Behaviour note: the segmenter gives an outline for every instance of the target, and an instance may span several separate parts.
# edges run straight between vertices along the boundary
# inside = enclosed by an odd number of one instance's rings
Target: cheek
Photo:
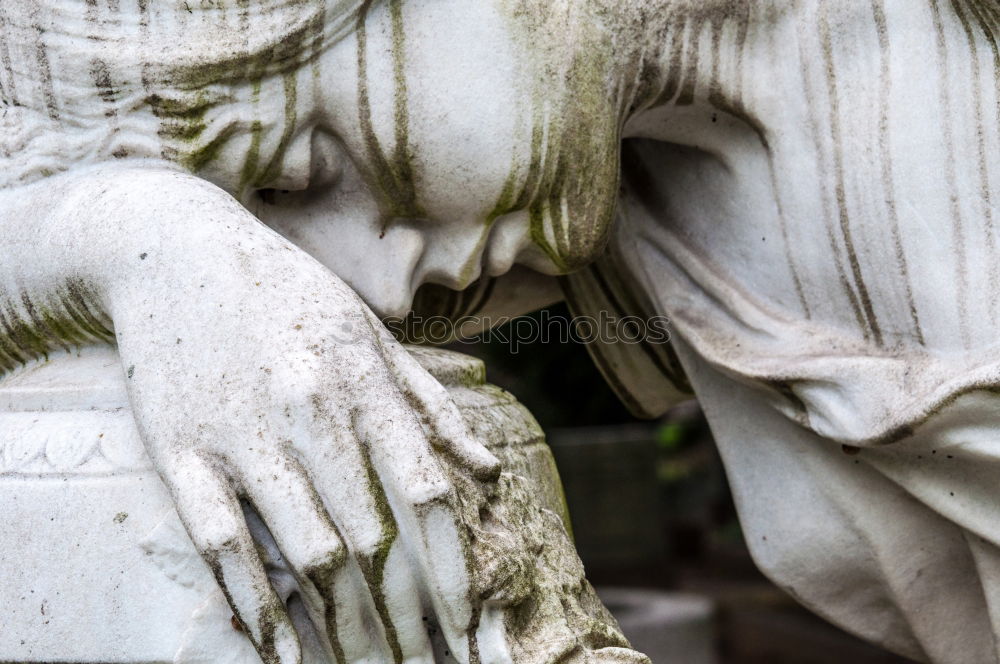
[[[522,250],[518,257],[517,264],[527,267],[534,271],[544,275],[553,276],[560,276],[566,274],[565,268],[554,262],[550,256],[541,248],[536,245],[529,245]]]
[[[450,113],[437,124],[417,129],[421,121],[414,120],[413,161],[417,185],[417,195],[420,206],[429,218],[445,222],[457,220],[475,220],[486,223],[508,209],[502,209],[509,190],[523,185],[531,169],[530,126],[521,126],[511,110],[488,109],[477,113],[471,106]],[[473,120],[473,127],[464,125]]]
[[[264,200],[258,199],[248,206],[263,222],[309,254],[342,279],[377,313],[384,316],[402,316],[408,311],[415,287],[414,273],[424,251],[424,235],[410,223],[404,222],[385,225],[378,204],[358,172],[350,163],[342,164],[341,177],[336,182],[298,192],[270,191]]]

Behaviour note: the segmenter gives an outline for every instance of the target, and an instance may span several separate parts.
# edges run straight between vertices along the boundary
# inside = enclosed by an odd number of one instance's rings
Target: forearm
[[[0,372],[8,371],[31,360],[48,355],[52,350],[114,341],[113,325],[99,287],[103,281],[95,268],[107,261],[105,230],[86,214],[72,215],[65,212],[92,187],[89,178],[59,176],[32,185],[4,191],[0,196]]]
[[[152,295],[174,285],[180,288],[198,278],[199,264],[206,272],[219,265],[241,235],[237,226],[251,227],[255,222],[251,216],[223,192],[183,174],[151,169],[125,169],[118,167],[53,177],[39,183],[0,193],[0,371],[5,371],[55,350],[114,341],[116,311],[123,314],[121,303],[143,292]]]

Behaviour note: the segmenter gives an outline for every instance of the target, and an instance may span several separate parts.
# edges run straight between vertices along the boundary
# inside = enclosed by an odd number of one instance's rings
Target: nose
[[[408,288],[400,287],[394,287],[387,284],[383,286],[374,288],[363,294],[359,293],[374,313],[381,319],[404,319],[411,310],[414,297],[414,292]]]
[[[403,318],[409,313],[419,280],[416,276],[420,259],[425,249],[424,238],[418,230],[398,225],[378,239],[371,238],[372,245],[364,244],[360,238],[355,248],[341,245],[339,253],[355,256],[355,260],[341,270],[333,270],[350,285],[373,311],[382,318]],[[343,244],[350,244],[351,240],[347,237]]]

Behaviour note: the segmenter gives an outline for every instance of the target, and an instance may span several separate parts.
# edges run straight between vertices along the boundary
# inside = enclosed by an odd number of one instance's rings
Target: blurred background
[[[489,381],[512,392],[532,411],[545,430],[562,477],[573,522],[573,535],[590,578],[636,647],[647,652],[655,663],[675,661],[684,664],[845,664],[897,664],[911,661],[885,652],[855,638],[806,611],[755,569],[743,540],[725,475],[708,427],[695,401],[683,404],[654,423],[633,418],[606,385],[582,344],[522,344],[514,350],[505,342],[454,343],[450,348],[486,360]],[[549,308],[550,317],[572,317],[562,304]]]

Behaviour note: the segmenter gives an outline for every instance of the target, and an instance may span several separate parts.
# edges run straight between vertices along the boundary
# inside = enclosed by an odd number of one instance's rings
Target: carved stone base
[[[5,506],[0,526],[0,662],[246,664],[260,661],[241,632],[232,626],[231,614],[210,573],[196,553],[174,511],[171,499],[146,457],[129,408],[120,364],[114,350],[93,348],[26,367],[0,381],[0,505]],[[503,461],[508,470],[534,481],[538,502],[566,519],[565,503],[551,454],[533,417],[506,392],[485,384],[485,370],[480,361],[452,353],[414,348],[414,355],[449,389],[475,431]],[[271,578],[279,592],[289,595],[293,586],[287,573],[275,567]],[[290,610],[304,620],[304,614],[293,597]],[[305,642],[306,662],[319,661]]]

